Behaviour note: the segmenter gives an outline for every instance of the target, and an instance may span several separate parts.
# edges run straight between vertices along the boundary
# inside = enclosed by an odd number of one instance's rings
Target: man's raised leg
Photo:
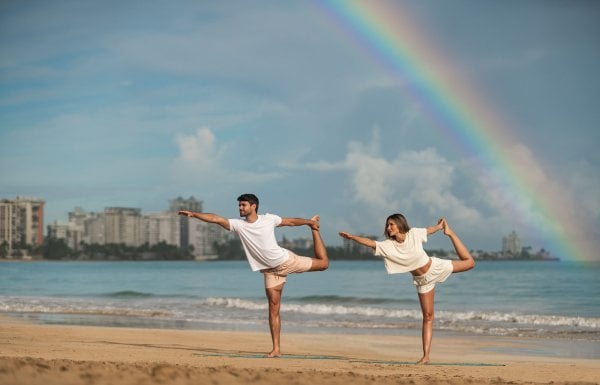
[[[318,226],[312,227],[311,228],[313,239],[315,259],[313,257],[311,269],[308,271],[322,271],[327,269],[329,265],[329,262],[327,253],[326,248],[321,238]],[[317,214],[310,219],[319,222],[320,218]]]

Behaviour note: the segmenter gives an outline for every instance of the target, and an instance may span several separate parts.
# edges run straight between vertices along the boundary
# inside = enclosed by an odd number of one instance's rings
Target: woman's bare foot
[[[425,365],[429,363],[429,357],[423,357],[415,364],[418,365]]]
[[[454,231],[451,229],[449,225],[445,219],[442,219],[442,225],[445,236],[446,235],[451,237],[451,236],[455,235]]]
[[[279,358],[281,355],[280,351],[277,351],[273,350],[264,357],[267,358]]]

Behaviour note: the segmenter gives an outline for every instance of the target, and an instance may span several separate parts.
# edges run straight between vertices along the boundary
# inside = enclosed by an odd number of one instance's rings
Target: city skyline
[[[76,224],[89,215],[93,216],[110,212],[127,211],[135,211],[140,217],[151,218],[157,218],[157,215],[171,214],[172,216],[177,217],[177,210],[182,209],[192,209],[189,204],[197,209],[201,209],[204,201],[198,200],[192,196],[188,198],[184,198],[180,196],[169,201],[169,209],[156,212],[143,212],[140,208],[132,207],[123,207],[109,206],[98,212],[92,211],[86,211],[84,207],[78,206],[74,207],[72,211],[68,212],[68,217],[63,221],[58,219],[51,223],[45,224],[43,227],[48,229],[53,226],[65,226],[71,223]],[[509,252],[513,254],[519,253],[522,247],[521,240],[517,232],[514,230],[509,234],[504,234],[499,242],[501,247],[497,250],[479,250],[477,251],[498,252]],[[290,245],[294,245],[294,247],[309,248],[312,241],[308,236],[289,239],[285,234],[280,234],[279,239],[283,246]],[[349,250],[353,250],[360,249],[364,251],[369,249],[344,239],[342,246]],[[178,241],[166,241],[167,244],[176,245],[182,247],[186,247],[187,241],[182,245],[178,238]],[[359,236],[364,236],[376,240],[381,240],[381,236],[360,233]],[[45,202],[39,198],[25,197],[16,197],[15,199],[32,200]],[[158,238],[152,242],[146,242],[152,245],[165,240]],[[214,225],[206,224],[206,227],[212,227],[219,230],[219,227]],[[87,244],[97,243],[97,240],[91,241],[88,240]],[[100,244],[109,243],[116,243],[102,240]],[[68,244],[71,248],[76,249],[76,245]],[[184,204],[175,209],[178,203]],[[202,221],[194,221],[198,224],[202,224]],[[524,248],[532,248],[528,244]],[[62,235],[57,238],[66,238]],[[5,198],[0,198],[0,200],[8,200]],[[134,246],[139,246],[139,242]],[[545,250],[542,246],[541,250]]]
[[[263,0],[251,3],[178,1],[173,3],[76,2],[61,0],[50,3],[10,2],[0,6],[0,197],[35,196],[45,200],[45,223],[63,218],[77,205],[96,212],[108,207],[135,207],[147,212],[159,212],[171,196],[201,196],[207,210],[231,218],[237,217],[237,195],[254,192],[261,200],[260,213],[270,212],[285,217],[321,215],[323,239],[327,245],[342,245],[339,230],[381,235],[387,214],[403,212],[413,227],[431,226],[443,215],[471,249],[497,250],[502,236],[514,230],[534,249],[545,248],[565,261],[600,261],[600,156],[596,148],[600,140],[600,80],[595,74],[600,65],[597,37],[600,33],[600,5],[593,2],[477,2],[460,0],[445,4],[430,0],[361,2],[315,1],[292,3]],[[431,236],[426,247],[449,249],[448,239],[438,234]],[[290,238],[306,236],[306,228],[281,233]]]

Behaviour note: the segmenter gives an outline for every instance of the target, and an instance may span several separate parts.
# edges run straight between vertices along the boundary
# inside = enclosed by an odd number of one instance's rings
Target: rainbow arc
[[[520,141],[508,119],[500,114],[471,80],[461,75],[459,66],[439,48],[414,16],[398,2],[341,0],[323,1],[315,3],[321,11],[372,58],[403,84],[407,84],[412,97],[422,105],[428,116],[464,157],[471,160],[471,165],[490,195],[506,203],[508,213],[512,219],[523,224],[534,224],[541,238],[548,242],[548,248],[552,254],[571,261],[582,261],[593,260],[596,252],[592,241],[581,232],[582,224],[576,221],[574,201],[565,189],[548,187],[539,183],[543,169],[533,156],[528,158],[530,167],[525,167],[517,161],[513,151],[519,151]]]

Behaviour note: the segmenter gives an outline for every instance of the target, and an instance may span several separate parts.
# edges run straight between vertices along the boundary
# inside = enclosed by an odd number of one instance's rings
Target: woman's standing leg
[[[423,356],[416,364],[427,364],[430,360],[429,356],[430,352],[433,331],[434,309],[434,295],[435,289],[433,289],[426,293],[418,293],[420,303],[423,317],[422,330]]]

